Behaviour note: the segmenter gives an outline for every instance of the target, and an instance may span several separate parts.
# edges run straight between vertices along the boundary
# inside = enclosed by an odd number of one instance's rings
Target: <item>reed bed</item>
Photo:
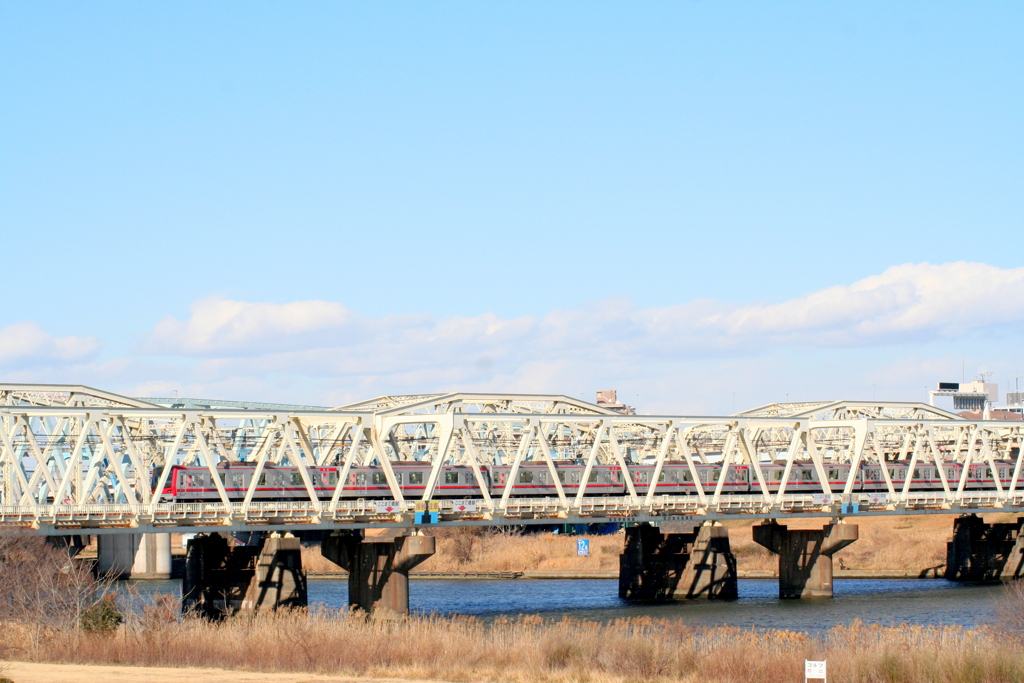
[[[831,680],[868,683],[929,681],[957,683],[1024,682],[1024,654],[1017,641],[990,630],[909,626],[885,627],[857,625],[832,629],[818,638],[795,632],[725,628],[695,629],[675,620],[632,619],[601,623],[574,619],[546,620],[533,615],[485,623],[473,618],[415,617],[387,620],[323,609],[306,612],[282,612],[216,623],[163,616],[156,607],[107,634],[55,631],[35,650],[16,657],[63,663],[219,668],[272,672],[329,673],[356,676],[461,681],[549,681],[553,683],[598,683],[679,681],[777,683],[802,680],[803,659],[826,659]]]

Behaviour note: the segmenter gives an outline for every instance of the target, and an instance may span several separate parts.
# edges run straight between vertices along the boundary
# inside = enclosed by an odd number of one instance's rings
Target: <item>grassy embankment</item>
[[[213,623],[190,619],[182,621],[141,620],[127,623],[113,633],[53,632],[32,652],[7,647],[8,657],[39,661],[177,667],[213,667],[251,671],[301,672],[447,681],[656,682],[771,683],[802,680],[803,659],[827,659],[831,681],[881,682],[910,681],[951,682],[1024,681],[1024,654],[1019,641],[985,629],[969,631],[948,627],[869,627],[858,625],[834,629],[818,638],[786,631],[758,631],[727,628],[693,629],[678,621],[634,619],[603,624],[576,620],[545,622],[534,616],[484,623],[471,619],[411,618],[389,621],[332,613],[308,614],[301,612]]]
[[[545,571],[586,572],[616,572],[623,543],[623,535],[590,536],[590,556],[576,556],[576,537],[546,534],[516,536],[490,533],[485,530],[447,529],[437,532],[437,554],[415,569],[412,573],[469,573]],[[920,515],[916,516],[858,518],[860,539],[834,556],[836,565],[855,570],[921,571],[944,565],[947,541],[951,538],[955,515]],[[731,545],[741,573],[772,571],[777,568],[777,558],[752,541],[752,521],[726,522],[730,530]],[[313,547],[304,549],[303,566],[311,573],[330,573],[340,571]],[[819,528],[828,520],[820,519],[786,520],[790,528]],[[987,522],[1013,521],[1015,515],[985,515]]]

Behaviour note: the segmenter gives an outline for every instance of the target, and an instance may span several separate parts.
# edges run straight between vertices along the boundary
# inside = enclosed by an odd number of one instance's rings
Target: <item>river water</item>
[[[617,598],[617,581],[605,579],[511,580],[414,580],[410,581],[410,605],[413,612],[472,615],[488,620],[500,615],[538,614],[553,619],[568,617],[605,621],[618,618],[647,616],[654,618],[678,619],[693,625],[751,627],[817,632],[858,620],[866,624],[894,625],[900,624],[980,626],[993,622],[995,605],[1003,590],[998,586],[972,586],[937,580],[844,579],[834,582],[834,599],[779,600],[776,580],[740,579],[739,586],[740,599],[734,602],[701,601],[653,605],[632,605]],[[347,580],[311,579],[308,583],[309,602],[340,608],[347,602]],[[162,592],[180,595],[180,581],[135,581],[141,593]]]

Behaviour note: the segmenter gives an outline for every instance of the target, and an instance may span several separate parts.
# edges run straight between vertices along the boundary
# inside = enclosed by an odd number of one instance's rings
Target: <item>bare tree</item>
[[[0,633],[0,647],[8,650],[27,646],[36,652],[47,632],[78,629],[83,613],[104,597],[109,590],[110,581],[97,581],[84,563],[74,560],[66,549],[54,547],[40,535],[19,534],[0,534],[0,620],[9,626]]]

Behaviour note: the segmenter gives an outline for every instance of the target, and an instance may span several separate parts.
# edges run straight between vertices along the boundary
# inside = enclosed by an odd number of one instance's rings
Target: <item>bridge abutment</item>
[[[219,618],[239,613],[253,613],[262,609],[276,609],[284,607],[305,607],[308,603],[306,577],[302,568],[300,542],[289,534],[284,536],[277,534],[265,536],[255,545],[232,545],[228,539],[217,533],[199,535],[189,540],[182,591],[183,609],[192,609],[210,618]]]
[[[833,597],[833,570],[832,555],[858,539],[858,525],[841,523],[827,525],[822,529],[790,529],[773,521],[753,526],[753,540],[779,557],[779,598]]]
[[[169,533],[153,533],[149,534],[97,534],[97,570],[99,574],[113,576],[119,579],[165,579],[171,577],[171,538]]]
[[[1024,516],[1011,523],[986,523],[974,513],[957,518],[954,522],[953,540],[947,543],[946,579],[961,582],[988,583],[1021,578],[1024,574]]]
[[[390,614],[403,615],[409,612],[408,572],[435,553],[435,537],[423,535],[408,535],[402,530],[385,529],[351,533],[340,533],[326,538],[320,543],[323,556],[348,571],[349,600],[350,606],[378,616]]]
[[[727,527],[705,523],[689,533],[664,533],[647,523],[627,528],[624,552],[620,556],[619,596],[624,599],[639,601],[665,601],[695,599],[730,600],[737,598],[737,578],[735,557],[731,552]]]

